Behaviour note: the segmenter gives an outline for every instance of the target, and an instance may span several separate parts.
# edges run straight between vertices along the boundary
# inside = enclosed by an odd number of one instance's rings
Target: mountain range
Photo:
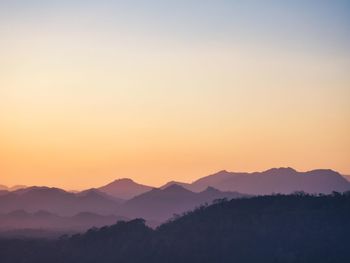
[[[289,194],[298,191],[303,191],[309,193],[320,193],[327,194],[335,191],[342,192],[350,190],[350,182],[343,176],[337,172],[329,169],[320,169],[304,172],[299,172],[289,167],[287,168],[273,168],[262,172],[244,173],[230,172],[223,170],[211,175],[199,179],[191,183],[180,182],[176,181],[170,181],[159,188],[164,189],[174,184],[179,185],[193,192],[199,192],[203,191],[208,187],[213,187],[221,191],[230,191],[243,193],[253,195],[262,195],[276,193]],[[117,198],[128,199],[149,191],[155,187],[149,186],[141,185],[129,179],[120,179],[97,189]]]
[[[157,189],[157,188],[137,196],[125,202],[121,207],[121,214],[125,215],[132,218],[143,218],[155,220],[162,222],[170,218],[175,214],[181,214],[202,204],[211,203],[213,200],[226,198],[229,199],[245,197],[248,196],[237,192],[223,192],[211,187],[209,187],[204,191],[197,193],[188,190],[181,186],[176,184],[173,184],[163,189]]]
[[[63,216],[71,216],[81,212],[90,212],[105,215],[113,214],[117,212],[117,208],[121,201],[113,197],[108,196],[104,193],[94,189],[83,191],[79,193],[71,193],[58,188],[40,187],[27,187],[29,188],[20,189],[12,192],[6,191],[2,191],[0,195],[0,213],[8,213],[17,210],[22,210],[33,213],[40,210],[44,210]]]
[[[82,213],[93,214],[103,217],[108,216],[134,218],[143,218],[147,220],[149,225],[155,226],[167,220],[176,214],[180,214],[206,203],[210,203],[216,199],[230,199],[246,197],[257,195],[265,195],[275,193],[288,194],[298,191],[303,191],[307,193],[317,193],[327,194],[334,191],[343,192],[350,190],[350,182],[337,172],[331,170],[321,169],[304,172],[299,172],[291,168],[274,168],[263,172],[245,173],[238,173],[223,171],[201,178],[191,183],[187,183],[172,181],[158,188],[137,183],[130,179],[119,179],[99,188],[93,188],[78,192],[68,192],[62,189],[56,188],[32,186],[12,190],[4,186],[0,192],[0,214],[7,215],[19,210],[33,215],[32,220],[38,211],[45,211],[50,214],[46,219],[53,222],[42,223],[43,226],[57,221],[64,222],[61,217],[70,218]],[[61,219],[53,219],[52,213]],[[4,225],[0,222],[0,228]]]
[[[4,185],[0,185],[0,190],[13,191],[24,188],[28,187],[24,185],[15,185],[11,187],[8,187]]]
[[[109,263],[142,263],[146,262],[165,263],[207,263],[218,262],[222,263],[241,262],[249,263],[262,262],[280,262],[286,263],[315,262],[319,263],[350,262],[350,257],[348,241],[350,230],[350,194],[334,193],[330,195],[322,195],[316,196],[303,193],[296,193],[291,195],[273,195],[218,201],[211,205],[198,208],[165,223],[154,229],[149,228],[142,219],[134,219],[127,222],[121,221],[113,225],[90,229],[84,233],[66,235],[58,239],[18,238],[0,238],[0,255],[1,263],[43,262],[58,263],[69,263],[73,262],[86,263],[98,262]]]
[[[249,194],[258,195],[263,195],[275,193],[289,194],[298,191],[302,191],[313,194],[318,193],[328,194],[334,191],[342,192],[350,190],[350,183],[342,175],[335,171],[328,169],[321,169],[304,172],[299,172],[291,168],[274,168],[263,172],[245,173],[240,173],[228,172],[224,170],[212,175],[205,177],[199,179],[190,184],[189,189],[193,191],[200,191],[209,186],[211,186],[223,191],[236,191]]]
[[[113,215],[99,215],[94,213],[86,212],[81,212],[73,216],[67,216],[65,217],[54,214],[44,210],[40,210],[34,213],[29,213],[23,210],[16,210],[6,214],[0,214],[0,224],[2,232],[13,229],[23,230],[30,229],[44,229],[52,231],[71,231],[73,232],[84,231],[92,227],[101,227],[106,225],[110,225],[114,224],[118,221],[123,220],[127,220],[127,217],[120,217]]]
[[[76,193],[67,192],[61,189],[44,187],[31,187],[10,192],[6,191],[2,191],[0,195],[0,213],[5,214],[10,214],[14,211],[22,211],[28,213],[35,213],[42,210],[65,217],[70,217],[80,213],[92,213],[104,216],[111,215],[120,215],[132,218],[141,217],[148,220],[149,225],[153,226],[157,225],[177,213],[182,213],[188,210],[205,203],[209,203],[216,199],[223,198],[234,198],[246,196],[235,192],[222,192],[210,187],[203,192],[197,193],[188,190],[178,185],[171,185],[164,189],[156,189],[156,188],[125,201],[109,195],[97,189],[91,189]],[[0,220],[0,228],[3,227]],[[48,221],[51,218],[47,217]]]

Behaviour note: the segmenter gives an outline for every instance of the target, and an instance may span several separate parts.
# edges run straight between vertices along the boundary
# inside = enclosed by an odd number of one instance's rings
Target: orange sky
[[[170,180],[190,181],[223,169],[235,171],[259,171],[273,167],[290,166],[300,170],[319,168],[331,168],[350,175],[350,95],[349,52],[340,47],[349,41],[333,35],[334,41],[328,42],[327,27],[309,28],[311,34],[323,30],[325,40],[308,38],[307,32],[302,34],[303,24],[292,24],[291,29],[301,29],[289,33],[293,40],[276,37],[279,29],[266,24],[265,33],[271,33],[273,39],[247,37],[248,29],[230,29],[224,37],[199,24],[191,24],[193,28],[177,28],[166,18],[160,16],[156,26],[147,20],[148,11],[138,17],[141,26],[137,27],[129,21],[112,21],[98,19],[109,15],[100,10],[93,13],[78,12],[78,17],[63,10],[49,9],[53,16],[47,15],[48,10],[29,11],[24,8],[0,18],[0,32],[4,41],[0,45],[0,184],[12,185],[16,184],[57,186],[69,189],[79,189],[102,185],[117,178],[128,177],[145,184],[160,185]],[[234,33],[242,38],[227,40],[226,36]],[[209,23],[201,14],[193,13],[197,18]],[[165,31],[157,25],[172,28],[173,33]],[[227,28],[224,20],[220,26],[224,33]],[[191,29],[204,34],[193,36]],[[335,25],[349,30],[348,24]],[[276,23],[282,17],[273,17]]]

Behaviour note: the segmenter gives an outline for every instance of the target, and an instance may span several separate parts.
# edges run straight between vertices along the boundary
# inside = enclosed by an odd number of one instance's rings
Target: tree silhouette
[[[33,262],[62,262],[66,263],[75,262],[123,262],[127,263],[142,262],[202,262],[333,262],[350,262],[350,253],[348,249],[348,239],[350,235],[350,193],[334,193],[330,195],[319,195],[315,196],[299,192],[292,195],[275,195],[229,200],[217,200],[211,205],[203,205],[192,211],[176,217],[154,230],[146,226],[144,219],[137,219],[126,222],[122,221],[111,226],[91,229],[85,233],[71,236],[62,236],[59,240],[29,239],[0,239],[0,258],[2,263]]]

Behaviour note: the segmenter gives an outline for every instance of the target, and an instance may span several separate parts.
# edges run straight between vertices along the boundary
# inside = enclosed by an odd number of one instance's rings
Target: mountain
[[[115,224],[118,220],[128,220],[124,217],[120,217],[113,215],[107,215],[105,216],[89,212],[81,212],[73,216],[67,217],[60,216],[49,212],[44,210],[40,210],[34,213],[29,213],[23,210],[16,210],[9,213],[0,215],[0,227],[1,233],[7,233],[7,231],[20,230],[30,229],[32,230],[39,229],[43,229],[46,231],[58,231],[58,230],[62,233],[64,231],[69,232],[73,232],[84,231],[92,227],[102,227],[102,226]]]
[[[235,173],[231,173],[225,170],[222,170],[218,172],[217,173],[200,178],[197,180],[191,183],[191,189],[195,191],[201,191],[207,187],[210,186],[219,188],[220,186],[220,182],[224,182],[232,177],[233,174],[237,174]]]
[[[0,196],[5,195],[7,195],[9,192],[10,191],[4,190],[0,190]]]
[[[212,175],[201,178],[191,184],[190,189],[194,191],[200,191],[209,186],[211,186],[223,191],[237,191],[243,193],[256,195],[276,193],[291,193],[297,191],[303,191],[309,193],[322,193],[326,194],[335,191],[342,192],[350,190],[350,183],[338,173],[332,170],[321,169],[304,172],[299,172],[291,168],[274,168],[263,172],[245,173],[240,173],[228,172],[224,170]]]
[[[163,189],[167,188],[172,185],[179,185],[186,189],[190,190],[191,188],[191,184],[189,183],[185,183],[177,181],[172,181],[168,182],[162,186],[161,185],[160,189]]]
[[[27,188],[27,186],[25,185],[15,185],[11,187],[7,190],[11,191],[15,191],[20,189]]]
[[[350,175],[342,175],[344,178],[350,182]]]
[[[222,192],[211,187],[209,187],[204,191],[197,193],[190,191],[179,185],[173,184],[164,189],[153,189],[150,191],[135,197],[125,202],[121,207],[120,213],[129,217],[142,217],[142,218],[154,220],[162,222],[170,218],[175,214],[180,214],[196,207],[197,206],[207,203],[211,203],[214,199],[244,197],[245,195],[235,192]]]
[[[197,209],[166,223],[155,229],[147,227],[143,219],[136,219],[126,222],[121,221],[116,224],[98,229],[91,229],[84,233],[67,236],[58,240],[36,239],[0,239],[0,257],[2,263],[39,262],[61,263],[66,262],[78,262],[82,263],[95,262],[111,263],[115,262],[130,263],[157,262],[176,263],[180,262],[187,263],[199,262],[204,263],[218,262],[222,263],[241,262],[249,263],[262,262],[320,262],[324,263],[343,262],[350,262],[350,257],[348,241],[350,230],[350,195],[348,193],[318,196],[302,194],[263,196],[216,202],[215,204]]]
[[[225,170],[199,179],[190,184],[172,181],[158,189],[136,183],[130,179],[120,179],[99,188],[92,188],[78,193],[68,192],[58,188],[40,187],[27,187],[12,191],[0,190],[0,213],[8,213],[15,210],[22,210],[32,213],[42,209],[61,216],[71,216],[80,212],[89,212],[103,215],[116,214],[131,217],[143,217],[149,220],[161,222],[169,218],[174,214],[182,213],[206,202],[225,197],[232,198],[243,196],[240,192],[249,195],[263,195],[275,193],[282,193],[287,194],[299,191],[310,193],[330,193],[334,191],[341,192],[350,190],[350,182],[333,170],[319,169],[306,172],[299,172],[291,168],[273,168],[263,172],[243,173],[229,172]]]
[[[102,193],[97,190],[91,190],[76,194],[68,192],[58,188],[40,187],[28,187],[30,188],[21,189],[0,195],[0,213],[8,213],[14,210],[23,210],[29,212],[35,212],[39,210],[45,210],[59,215],[68,216],[76,214],[80,212],[90,212],[105,215],[112,214],[116,212],[120,203],[114,197],[106,197],[106,193]]]
[[[124,202],[124,200],[107,194],[95,188],[93,188],[78,192],[72,193],[79,197],[83,197],[92,199],[99,198],[103,198],[112,201],[114,201],[120,204],[120,203]]]
[[[8,187],[4,185],[0,185],[0,190],[14,191],[20,189],[28,187],[24,185],[15,185],[11,187]]]
[[[98,190],[103,192],[114,197],[122,199],[126,199],[126,200],[143,193],[148,191],[152,189],[153,187],[148,186],[140,184],[137,183],[132,180],[127,178],[122,178],[124,179],[118,179],[104,186],[98,188]]]

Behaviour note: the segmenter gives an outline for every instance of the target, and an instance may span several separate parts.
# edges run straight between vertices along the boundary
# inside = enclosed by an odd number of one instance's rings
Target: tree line
[[[350,262],[350,251],[348,246],[350,234],[350,192],[327,195],[311,195],[303,193],[296,193],[292,195],[273,195],[229,200],[223,199],[210,204],[203,205],[182,215],[178,215],[156,229],[152,229],[146,226],[144,219],[137,219],[126,222],[122,220],[111,226],[90,229],[86,233],[69,236],[63,236],[57,240],[37,239],[0,239],[0,262],[5,263],[39,263],[44,262],[61,263],[107,263],[111,262],[120,263],[156,262],[168,263],[189,262],[193,263],[234,262]]]

